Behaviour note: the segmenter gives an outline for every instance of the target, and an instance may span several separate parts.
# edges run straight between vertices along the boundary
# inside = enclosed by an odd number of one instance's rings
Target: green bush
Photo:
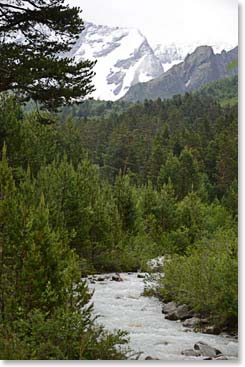
[[[238,273],[237,250],[237,239],[235,234],[231,231],[220,231],[211,239],[206,238],[196,243],[194,248],[189,249],[187,256],[173,255],[170,261],[166,263],[164,268],[165,276],[161,279],[160,290],[161,297],[166,300],[175,300],[177,303],[190,305],[194,310],[211,316],[218,324],[228,323],[232,322],[236,326],[238,314],[238,290],[237,283]]]
[[[24,317],[17,320],[10,326],[10,324],[1,324],[0,335],[0,358],[6,360],[79,360],[84,359],[88,360],[125,359],[130,350],[123,344],[127,344],[128,339],[125,332],[119,331],[114,334],[108,332],[101,327],[93,325],[89,319],[85,320],[83,316],[78,312],[71,312],[68,310],[60,308],[50,317],[39,310],[34,310]]]

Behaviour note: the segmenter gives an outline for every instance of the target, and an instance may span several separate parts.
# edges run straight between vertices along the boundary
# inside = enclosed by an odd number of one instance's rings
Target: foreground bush
[[[51,317],[39,310],[34,310],[24,317],[16,320],[12,323],[1,324],[0,335],[0,358],[6,360],[79,360],[83,359],[90,360],[105,360],[112,359],[116,360],[125,359],[128,349],[122,345],[127,344],[127,338],[125,333],[120,331],[114,334],[109,333],[101,327],[93,325],[90,319],[85,320],[81,313],[63,309],[58,309]]]

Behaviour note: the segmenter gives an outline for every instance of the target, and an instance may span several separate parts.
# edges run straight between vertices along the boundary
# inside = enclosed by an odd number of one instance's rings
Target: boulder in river
[[[152,356],[148,356],[144,359],[147,360],[160,360],[158,358],[150,357]]]
[[[194,350],[199,352],[202,356],[214,358],[218,356],[223,356],[221,352],[217,349],[211,346],[204,342],[201,341],[194,344]]]
[[[193,316],[193,313],[186,304],[185,304],[178,306],[176,310],[176,315],[178,319],[183,320],[190,318]]]
[[[201,341],[194,344],[194,348],[192,349],[187,349],[182,351],[181,354],[187,356],[191,356],[198,357],[202,356],[205,357],[204,360],[225,360],[227,359],[220,351],[204,342]]]
[[[193,313],[186,304],[178,306],[177,306],[175,302],[170,302],[166,304],[165,304],[162,309],[162,312],[166,314],[165,318],[169,320],[184,320],[192,317],[193,315]]]
[[[162,313],[166,314],[175,312],[177,308],[177,306],[175,302],[169,302],[165,304],[164,303],[162,309]]]
[[[198,325],[200,325],[201,321],[201,319],[197,317],[194,317],[187,319],[183,322],[183,326],[189,328],[193,328],[197,326]]]
[[[96,281],[105,281],[105,277],[103,276],[98,276],[96,279]]]
[[[165,315],[165,319],[173,321],[177,321],[178,319],[177,315],[176,317],[176,312],[172,312],[174,313],[169,313]]]
[[[116,273],[115,275],[112,275],[111,280],[114,281],[123,281],[123,280],[120,275],[121,274]]]
[[[137,274],[137,278],[141,278],[144,279],[145,278],[145,274],[139,274],[141,273]]]

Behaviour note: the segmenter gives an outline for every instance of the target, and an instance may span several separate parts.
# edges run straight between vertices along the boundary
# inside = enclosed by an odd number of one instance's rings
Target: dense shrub
[[[161,281],[160,288],[161,297],[166,300],[174,300],[181,304],[185,303],[191,306],[195,311],[209,315],[219,324],[232,322],[233,326],[237,325],[238,309],[238,288],[237,284],[238,274],[237,249],[237,238],[233,231],[218,231],[213,238],[205,238],[197,242],[194,247],[190,248],[187,256],[177,255],[173,255],[170,261],[166,262],[164,269],[165,274]]]

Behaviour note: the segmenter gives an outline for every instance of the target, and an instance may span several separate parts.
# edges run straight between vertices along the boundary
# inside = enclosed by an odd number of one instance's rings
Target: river
[[[145,297],[141,295],[144,288],[144,282],[142,278],[138,278],[136,273],[129,274],[125,273],[120,273],[124,281],[118,282],[107,279],[93,283],[89,282],[89,287],[95,291],[92,300],[94,304],[94,314],[99,315],[97,322],[104,325],[109,330],[121,329],[129,332],[130,342],[130,347],[136,352],[142,352],[140,359],[144,359],[148,356],[158,359],[165,360],[179,360],[202,359],[204,357],[188,357],[181,354],[182,350],[192,348],[196,342],[202,341],[219,350],[229,359],[238,359],[238,343],[236,339],[231,337],[207,334],[197,333],[191,331],[187,332],[180,322],[166,320],[161,311],[162,307],[161,303],[156,297]]]

